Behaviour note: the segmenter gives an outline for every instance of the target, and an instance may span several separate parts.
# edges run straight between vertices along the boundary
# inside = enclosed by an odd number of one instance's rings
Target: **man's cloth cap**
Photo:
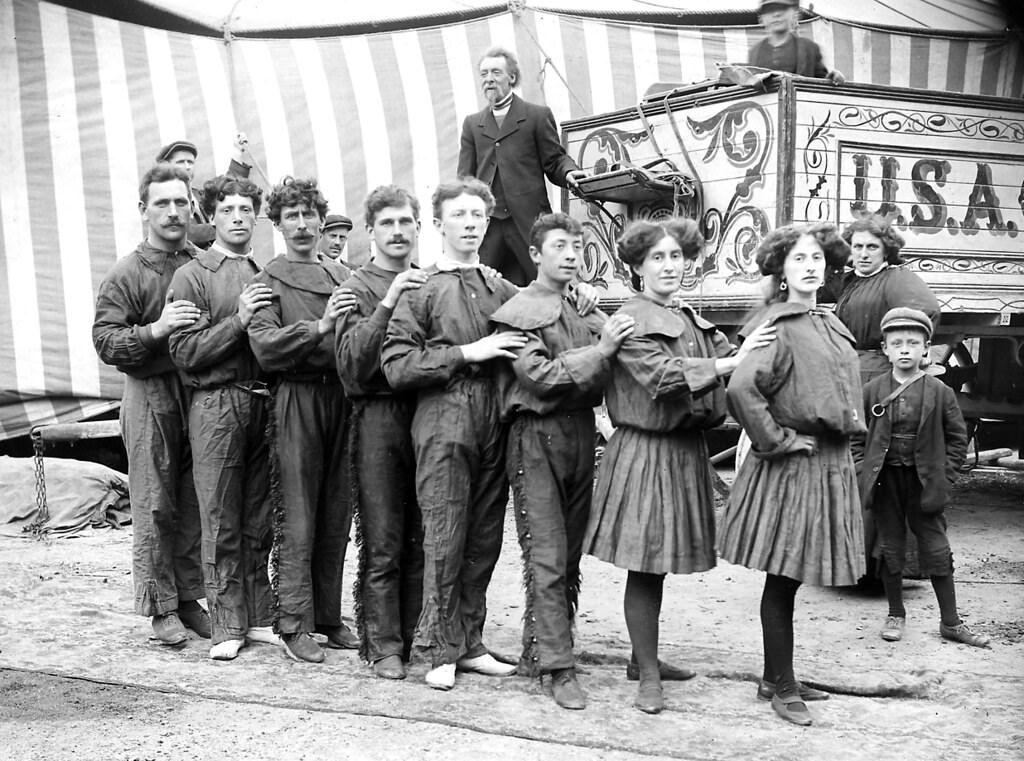
[[[161,148],[156,157],[156,161],[168,161],[175,151],[184,150],[192,153],[194,158],[198,156],[198,151],[195,145],[188,141],[182,140],[178,140],[170,143]]]
[[[799,0],[761,0],[759,7],[759,13],[762,13],[773,7],[792,8],[799,8]]]
[[[322,232],[335,227],[344,227],[350,230],[353,228],[353,222],[349,217],[342,215],[327,215],[322,228]]]
[[[929,317],[922,311],[908,307],[897,307],[887,311],[881,321],[881,329],[882,333],[901,328],[909,328],[924,331],[929,339],[932,334],[933,326]]]

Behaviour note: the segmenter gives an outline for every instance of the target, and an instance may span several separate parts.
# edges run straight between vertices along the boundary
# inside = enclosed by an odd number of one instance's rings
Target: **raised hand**
[[[504,277],[501,272],[487,264],[481,263],[477,265],[484,276],[490,279],[499,280]]]
[[[501,331],[486,336],[472,343],[460,347],[467,362],[472,363],[484,362],[496,358],[502,358],[515,359],[516,355],[513,350],[521,349],[526,343],[526,335],[519,331]]]
[[[575,285],[573,293],[573,298],[577,311],[581,316],[585,316],[597,308],[599,299],[599,292],[596,287],[588,283],[579,282]]]
[[[743,342],[735,357],[737,364],[753,350],[764,347],[776,340],[776,327],[767,321],[757,327]]]
[[[173,300],[173,290],[168,290],[161,314],[157,321],[151,324],[151,332],[154,339],[163,339],[170,335],[174,330],[192,325],[200,317],[200,311],[193,302],[186,300]]]
[[[424,270],[418,269],[409,269],[397,275],[390,286],[382,302],[384,306],[390,309],[394,308],[401,294],[406,291],[419,289],[426,281],[428,276]]]
[[[333,332],[338,317],[354,308],[357,303],[357,299],[350,289],[340,287],[335,288],[326,305],[324,313],[318,324],[319,334],[324,335]]]
[[[635,320],[631,316],[620,313],[616,313],[609,318],[602,327],[601,336],[598,343],[598,349],[603,356],[608,358],[614,355],[628,336],[632,334],[635,327]]]
[[[272,289],[267,285],[259,283],[249,283],[238,298],[238,316],[243,328],[247,328],[255,312],[262,308],[271,304]]]

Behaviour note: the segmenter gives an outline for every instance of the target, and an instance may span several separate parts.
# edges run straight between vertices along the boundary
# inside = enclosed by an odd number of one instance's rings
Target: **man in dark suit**
[[[523,287],[536,278],[536,268],[528,254],[529,230],[539,214],[551,212],[544,178],[561,187],[574,186],[585,174],[566,152],[559,139],[558,129],[552,111],[547,107],[526,102],[511,91],[521,78],[518,61],[514,53],[495,46],[486,52],[479,62],[481,86],[489,105],[479,112],[465,118],[462,131],[458,169],[459,176],[473,176],[489,184],[496,201],[479,254],[482,262],[499,270],[506,278]]]

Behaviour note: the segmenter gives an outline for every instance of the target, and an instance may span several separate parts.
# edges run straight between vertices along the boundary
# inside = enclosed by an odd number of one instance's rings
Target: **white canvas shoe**
[[[497,660],[490,653],[485,653],[477,657],[467,658],[463,658],[457,661],[458,670],[468,672],[478,673],[489,676],[509,676],[513,674],[517,671],[517,666],[512,664],[507,664]]]
[[[449,664],[443,664],[431,670],[426,674],[425,681],[432,688],[440,690],[450,690],[455,686],[456,664],[451,663]]]
[[[274,632],[272,626],[258,626],[249,628],[246,633],[246,639],[250,642],[277,645],[282,645],[283,643],[280,636]]]
[[[244,640],[236,639],[231,639],[211,646],[210,651],[210,658],[214,660],[232,660],[236,658],[240,649],[244,646]]]

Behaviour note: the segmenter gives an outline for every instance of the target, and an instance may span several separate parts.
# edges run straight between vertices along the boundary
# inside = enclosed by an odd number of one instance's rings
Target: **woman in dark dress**
[[[842,277],[839,293],[835,294],[837,315],[854,337],[859,358],[862,384],[890,370],[890,364],[881,350],[881,317],[894,307],[909,307],[923,311],[936,327],[940,316],[939,303],[930,289],[919,276],[904,267],[900,253],[905,241],[892,226],[891,219],[876,215],[862,217],[846,227],[842,236],[853,252],[849,263],[853,269]]]
[[[713,493],[704,431],[720,423],[725,414],[725,394],[719,377],[730,373],[751,349],[771,342],[773,330],[754,331],[738,352],[715,326],[695,314],[689,306],[674,303],[687,262],[697,258],[705,243],[692,220],[673,219],[659,224],[648,221],[631,222],[618,241],[618,255],[634,272],[634,287],[641,291],[620,308],[636,322],[633,333],[624,341],[612,364],[612,379],[606,393],[609,414],[617,429],[610,439],[599,472],[583,551],[628,570],[623,610],[640,676],[636,707],[647,713],[659,713],[663,708],[662,679],[665,665],[658,662],[658,625],[665,573],[697,573],[715,567]]]
[[[790,226],[771,231],[758,249],[757,260],[762,274],[769,276],[771,291],[766,308],[740,334],[766,322],[776,327],[776,341],[749,354],[732,375],[727,396],[729,409],[751,440],[751,450],[740,467],[719,530],[719,555],[726,561],[767,572],[760,610],[764,650],[764,671],[757,697],[771,701],[774,709],[783,719],[806,726],[812,722],[804,701],[826,699],[828,695],[798,682],[793,668],[793,616],[796,590],[803,583],[825,586],[853,585],[864,572],[863,526],[849,437],[864,430],[857,357],[849,331],[831,312],[817,308],[816,296],[824,276],[826,261],[844,263],[849,251],[833,225]]]

